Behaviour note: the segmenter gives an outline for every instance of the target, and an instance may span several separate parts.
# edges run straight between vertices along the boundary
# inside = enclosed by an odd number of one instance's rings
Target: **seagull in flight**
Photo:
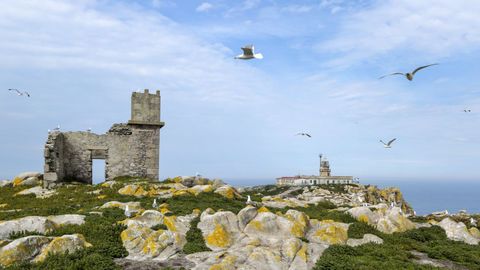
[[[381,79],[388,76],[395,75],[403,75],[410,81],[412,81],[415,74],[417,72],[422,69],[435,65],[438,65],[438,63],[433,63],[435,64],[431,64],[423,66],[416,68],[413,72],[409,73],[396,72],[394,73],[385,75],[379,78],[380,79]]]
[[[391,140],[387,143],[386,143],[381,140],[380,141],[384,146],[386,148],[391,148],[391,144],[397,139],[395,138]]]
[[[243,54],[236,56],[235,59],[247,60],[254,59],[263,59],[263,55],[260,53],[254,53],[254,46],[252,45],[246,45],[240,49],[244,50],[243,51]]]
[[[306,133],[298,133],[295,135],[306,136],[310,138],[312,137],[310,134]]]

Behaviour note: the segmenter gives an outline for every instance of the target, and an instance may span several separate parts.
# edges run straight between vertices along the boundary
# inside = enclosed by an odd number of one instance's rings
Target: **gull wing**
[[[406,74],[399,72],[395,72],[397,73],[388,74],[380,77],[377,79],[383,79],[385,77],[395,75],[404,75]]]
[[[383,140],[380,140],[381,143],[385,145],[388,145],[384,142],[383,141]]]
[[[386,144],[389,146],[397,139],[395,138],[391,140]]]
[[[412,75],[413,75],[420,70],[434,65],[438,65],[438,63],[434,63],[434,64],[427,65],[416,68],[412,73]]]
[[[247,45],[241,48],[243,50],[243,54],[246,56],[252,56],[252,58],[254,54],[253,50],[254,52],[254,46],[252,45]]]
[[[306,133],[304,134],[309,137],[310,139],[311,137],[311,135]]]

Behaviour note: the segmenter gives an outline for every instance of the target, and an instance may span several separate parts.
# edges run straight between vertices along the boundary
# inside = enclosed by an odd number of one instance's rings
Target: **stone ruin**
[[[133,92],[131,98],[131,119],[128,123],[114,124],[106,134],[99,135],[88,131],[65,132],[55,131],[50,132],[44,149],[45,164],[44,169],[44,187],[50,188],[64,182],[74,181],[92,184],[92,159],[105,159],[105,179],[110,180],[119,176],[128,176],[157,179],[159,174],[159,155],[160,129],[165,125],[160,120],[160,105],[161,101],[160,90],[151,95],[147,88],[143,93]]]

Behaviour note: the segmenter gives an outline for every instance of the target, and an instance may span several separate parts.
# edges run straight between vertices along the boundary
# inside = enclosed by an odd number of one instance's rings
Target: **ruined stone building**
[[[151,95],[146,89],[143,93],[133,92],[131,98],[131,119],[128,123],[114,124],[106,134],[97,134],[87,131],[66,132],[54,131],[50,132],[44,149],[45,164],[44,169],[44,186],[52,187],[59,183],[69,181],[77,181],[92,184],[92,159],[105,159],[105,179],[109,180],[119,176],[128,176],[158,179],[159,171],[159,153],[160,129],[165,125],[160,120],[160,105],[161,101],[160,90]]]

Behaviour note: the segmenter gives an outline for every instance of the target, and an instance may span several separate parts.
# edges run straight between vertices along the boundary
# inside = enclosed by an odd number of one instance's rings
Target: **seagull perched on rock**
[[[391,148],[391,144],[397,139],[395,138],[391,140],[387,143],[386,143],[381,140],[380,141],[384,146],[386,148]]]
[[[124,215],[125,213],[125,216],[129,217],[127,218],[131,217],[131,213],[129,209],[129,207],[130,206],[126,205]]]
[[[470,220],[470,224],[473,226],[477,226],[477,221],[473,218],[471,216]]]
[[[155,198],[154,201],[152,205],[153,208],[157,208],[158,206],[157,201]]]
[[[247,199],[246,204],[251,204],[252,202],[250,195],[247,195]]]
[[[298,133],[295,135],[306,136],[308,137],[311,138],[311,135],[307,133]]]
[[[417,72],[422,69],[435,65],[438,65],[438,63],[433,63],[435,64],[431,64],[423,66],[416,68],[413,72],[409,73],[396,72],[394,73],[385,75],[379,78],[380,79],[381,79],[388,76],[395,75],[403,75],[410,81],[412,81],[415,74]]]
[[[254,59],[263,59],[263,55],[260,53],[255,54],[254,51],[254,46],[252,45],[247,45],[241,48],[243,50],[243,54],[236,56],[235,59],[247,60]]]

